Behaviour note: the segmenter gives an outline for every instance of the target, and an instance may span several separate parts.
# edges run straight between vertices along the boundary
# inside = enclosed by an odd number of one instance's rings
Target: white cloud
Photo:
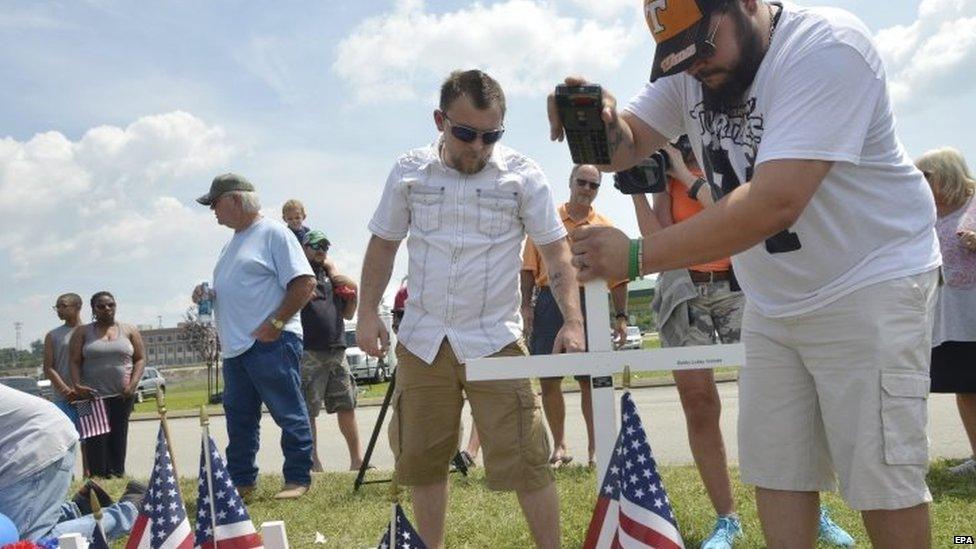
[[[56,320],[48,308],[34,306],[38,299],[48,305],[60,292],[73,291],[85,296],[102,289],[119,292],[120,306],[128,312],[122,320],[138,322],[160,314],[171,315],[180,313],[174,305],[178,291],[188,292],[190,283],[210,270],[217,247],[227,238],[227,231],[217,226],[207,209],[180,201],[203,193],[218,166],[225,165],[235,152],[221,128],[210,125],[188,113],[178,112],[142,117],[126,127],[102,126],[90,129],[75,141],[56,131],[42,132],[23,142],[9,137],[0,140],[0,267],[0,285],[9,291],[0,313],[22,320],[31,335]]]
[[[142,117],[125,128],[102,126],[88,130],[78,141],[71,141],[63,134],[53,131],[37,134],[27,142],[19,142],[9,137],[0,140],[0,212],[4,224],[15,222],[20,215],[35,218],[37,211],[63,210],[66,203],[86,213],[94,212],[113,202],[141,205],[165,192],[171,192],[180,178],[221,163],[233,153],[222,128],[209,126],[191,114],[177,111],[166,114]]]
[[[640,0],[572,0],[573,3],[586,11],[588,15],[603,19],[614,18],[621,15],[631,15],[636,16],[637,20],[643,20],[643,7]]]
[[[426,96],[430,83],[439,82],[452,70],[460,68],[481,68],[500,81],[507,94],[514,96],[543,93],[568,74],[582,74],[598,77],[618,68],[629,50],[640,42],[630,28],[619,21],[609,23],[560,15],[554,6],[526,0],[509,0],[489,5],[477,3],[468,8],[443,14],[428,13],[422,0],[398,0],[392,13],[365,20],[339,43],[333,69],[350,87],[357,102],[364,103],[416,98],[422,93]],[[424,82],[424,92],[418,92],[416,85]]]
[[[0,141],[0,250],[20,275],[28,275],[45,265],[56,264],[67,254],[72,254],[75,266],[86,262],[115,263],[149,255],[149,245],[180,239],[192,230],[211,229],[213,224],[204,210],[188,210],[171,194],[180,191],[188,176],[200,176],[192,185],[196,193],[204,188],[206,179],[202,173],[224,163],[234,151],[220,127],[212,127],[190,114],[178,112],[142,117],[125,128],[102,126],[89,130],[76,142],[57,132],[41,133],[22,143],[8,137]]]
[[[944,97],[960,94],[976,86],[976,0],[923,0],[918,9],[918,19],[910,25],[899,25],[880,30],[875,36],[879,50],[886,62],[892,98],[900,107]]]

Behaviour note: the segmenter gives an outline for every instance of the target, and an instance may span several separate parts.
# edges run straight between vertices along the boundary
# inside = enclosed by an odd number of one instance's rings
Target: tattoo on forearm
[[[565,272],[560,271],[550,273],[549,282],[551,292],[556,301],[559,308],[565,316],[567,304],[563,289],[565,286]]]
[[[611,159],[614,156],[617,150],[624,140],[624,135],[619,120],[615,120],[609,125],[608,140],[608,144]]]
[[[554,272],[550,274],[550,286],[554,294],[557,294],[556,290],[562,287],[563,283],[563,274],[560,270],[560,272]]]

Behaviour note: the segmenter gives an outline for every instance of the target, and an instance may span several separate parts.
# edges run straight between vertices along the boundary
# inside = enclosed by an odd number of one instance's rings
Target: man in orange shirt
[[[563,323],[563,318],[549,289],[548,274],[541,255],[531,240],[527,238],[523,254],[523,266],[520,274],[522,299],[521,310],[526,337],[530,340],[529,348],[532,355],[552,354],[556,334]],[[613,226],[609,219],[595,211],[592,205],[599,192],[602,175],[593,165],[575,165],[569,179],[570,200],[559,207],[559,214],[568,232],[585,225]],[[540,378],[543,406],[553,438],[553,452],[549,461],[555,468],[565,465],[574,459],[567,453],[564,430],[565,404],[561,388],[562,377]],[[595,448],[590,380],[589,376],[575,376],[581,390],[581,408],[586,424],[588,439],[588,464],[594,464]],[[615,313],[614,334],[616,340],[622,341],[626,338],[627,314],[627,280],[610,286]],[[585,316],[585,302],[581,286],[580,301]]]

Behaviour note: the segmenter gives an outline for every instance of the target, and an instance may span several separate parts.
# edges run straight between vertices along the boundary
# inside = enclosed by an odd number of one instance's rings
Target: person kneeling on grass
[[[145,489],[140,483],[130,482],[123,497],[115,504],[95,483],[87,485],[70,501],[65,501],[71,481],[78,448],[78,434],[71,420],[51,402],[0,384],[0,455],[5,457],[0,463],[0,513],[10,518],[22,539],[33,541],[77,533],[91,539],[96,525],[87,496],[89,489],[94,489],[103,505],[101,526],[109,542],[128,534],[137,516]]]

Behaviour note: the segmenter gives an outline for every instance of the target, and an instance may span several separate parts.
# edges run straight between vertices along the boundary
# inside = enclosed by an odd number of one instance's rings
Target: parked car
[[[157,369],[153,367],[145,367],[141,381],[137,384],[136,398],[138,402],[142,402],[146,396],[154,396],[158,393],[165,393],[165,379]]]
[[[357,346],[355,326],[347,327],[344,335],[346,344],[346,357],[351,373],[357,382],[364,383],[383,383],[389,378],[391,369],[386,362],[368,355]]]
[[[36,380],[33,378],[25,376],[10,376],[6,377],[0,377],[0,384],[2,384],[38,397],[42,396],[41,391]]]
[[[46,378],[42,378],[37,380],[37,386],[40,392],[40,396],[48,400],[52,400],[54,396],[54,390],[50,380]]]
[[[626,338],[621,348],[622,349],[634,350],[642,348],[642,335],[638,326],[628,326],[626,329]]]

